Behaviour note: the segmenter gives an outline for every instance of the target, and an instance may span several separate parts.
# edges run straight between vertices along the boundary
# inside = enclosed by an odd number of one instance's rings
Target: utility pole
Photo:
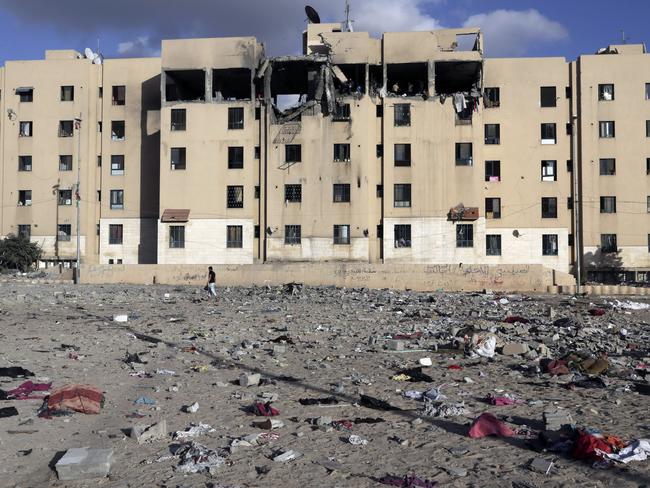
[[[80,274],[81,254],[80,250],[81,244],[80,233],[81,235],[80,202],[80,180],[81,158],[81,128],[82,116],[80,112],[78,119],[77,117],[74,122],[77,130],[77,179],[75,192],[76,206],[76,253],[75,284],[79,284]]]
[[[582,243],[581,210],[581,197],[579,180],[580,176],[580,165],[578,159],[578,116],[572,113],[571,117],[572,131],[572,160],[573,170],[572,174],[573,178],[573,212],[574,246],[576,281],[576,293],[581,294],[582,270]]]

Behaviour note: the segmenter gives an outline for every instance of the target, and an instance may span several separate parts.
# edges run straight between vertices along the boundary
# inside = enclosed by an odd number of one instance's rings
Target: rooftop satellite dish
[[[92,61],[94,65],[101,65],[103,62],[103,57],[101,54],[97,53],[96,52]]]
[[[319,24],[321,22],[320,17],[316,10],[310,6],[306,6],[305,9],[306,14],[310,22],[311,23],[315,24]]]
[[[520,234],[518,230],[516,228],[514,231],[513,229],[512,235],[516,238],[520,237]]]
[[[93,59],[95,54],[94,53],[91,48],[86,48],[84,51],[85,56],[86,58],[91,60]]]

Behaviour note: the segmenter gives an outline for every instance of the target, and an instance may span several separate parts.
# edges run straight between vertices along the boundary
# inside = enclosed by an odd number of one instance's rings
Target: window
[[[60,97],[61,101],[73,101],[74,99],[74,86],[61,86],[61,95]]]
[[[456,247],[460,248],[464,248],[473,247],[473,224],[458,224],[456,227]]]
[[[501,256],[502,253],[501,248],[501,235],[489,235],[489,233],[486,237],[486,256]]]
[[[103,124],[102,121],[98,121],[97,125],[98,133],[102,133],[103,128]]]
[[[71,224],[59,224],[58,226],[58,230],[57,234],[59,242],[60,241],[70,241],[71,239]]]
[[[239,146],[228,147],[228,169],[242,169],[244,166],[244,147]]]
[[[544,86],[540,88],[540,107],[556,107],[556,87],[552,86]]]
[[[227,208],[244,208],[244,186],[227,186]]]
[[[169,226],[169,248],[185,248],[185,226]]]
[[[259,239],[260,237],[260,227],[259,225],[255,225],[254,228],[254,237],[255,239]]]
[[[124,190],[110,190],[110,209],[124,209]]]
[[[227,248],[243,248],[243,226],[239,225],[227,225]]]
[[[650,100],[650,83],[646,83],[645,86],[645,98],[646,100]]]
[[[568,196],[567,199],[567,210],[572,210],[573,208],[573,198],[570,196]]]
[[[18,195],[18,206],[31,206],[32,202],[32,191],[30,190],[19,190]]]
[[[542,234],[542,256],[558,256],[558,238],[557,234]]]
[[[336,245],[345,245],[350,244],[350,238],[349,225],[333,225],[333,243]]]
[[[556,123],[541,123],[541,144],[556,144]]]
[[[290,184],[285,186],[285,202],[301,202],[301,184]]]
[[[616,171],[616,160],[613,158],[602,158],[599,160],[600,170],[600,175],[615,175]]]
[[[350,184],[333,184],[333,202],[335,203],[350,202]]]
[[[111,155],[111,175],[123,175],[125,170],[125,160],[124,155]]]
[[[485,144],[489,145],[493,145],[500,144],[500,124],[486,124],[484,129],[485,133]]]
[[[599,138],[615,138],[615,121],[599,121]]]
[[[411,126],[411,117],[410,104],[394,104],[394,127],[407,126]]]
[[[394,207],[411,207],[411,184],[394,184]]]
[[[186,148],[171,148],[171,170],[186,170]]]
[[[97,157],[97,166],[100,167],[102,166],[102,157],[103,156],[99,155]]]
[[[31,225],[29,224],[19,224],[18,227],[18,237],[22,239],[29,240],[30,240],[31,236]]]
[[[376,157],[379,158],[383,157],[383,145],[381,144],[377,144],[376,147]]]
[[[614,100],[614,84],[598,84],[598,101],[610,101]]]
[[[259,199],[260,197],[260,187],[261,186],[257,185],[254,188],[254,197],[255,199]]]
[[[98,90],[98,96],[99,98],[103,98],[103,87],[99,87]]]
[[[255,146],[254,149],[254,159],[260,159],[261,150],[260,146]]]
[[[23,88],[19,88],[15,91],[18,96],[19,94],[19,100],[24,103],[33,102],[33,95],[34,89],[30,87],[21,87]]]
[[[650,137],[650,120],[646,120],[645,129],[646,127],[646,137]]]
[[[557,218],[557,198],[553,197],[542,197],[541,205],[542,209],[542,218]]]
[[[484,89],[484,104],[485,108],[494,108],[500,106],[500,89],[497,87],[488,87]]]
[[[125,105],[125,100],[126,86],[112,86],[112,105],[117,106]]]
[[[383,196],[383,186],[382,184],[378,184],[377,186],[376,184],[376,194],[377,198],[382,198]]]
[[[285,239],[284,241],[285,245],[301,245],[301,225],[285,225]]]
[[[649,175],[650,175],[650,158],[646,158],[646,174]]]
[[[125,137],[125,121],[111,121],[111,139],[114,141],[124,141]]]
[[[501,198],[485,198],[485,210],[486,218],[491,219],[497,219],[501,218]]]
[[[383,105],[376,105],[376,117],[380,118],[383,117]]]
[[[186,109],[171,109],[171,131],[186,131]]]
[[[60,121],[59,126],[58,136],[61,137],[72,137],[73,135],[73,121]]]
[[[18,170],[21,171],[32,171],[32,156],[23,155],[18,157]]]
[[[383,239],[383,226],[382,224],[378,224],[377,227],[376,232],[377,230],[377,237],[381,239]]]
[[[244,107],[228,107],[228,129],[233,130],[244,129]]]
[[[334,162],[346,162],[350,161],[351,148],[349,144],[334,144]]]
[[[571,160],[567,160],[566,163],[567,172],[572,172],[573,170],[573,161]]]
[[[350,104],[344,104],[338,105],[335,106],[335,110],[333,114],[333,121],[350,121]]]
[[[485,181],[496,182],[500,181],[500,161],[496,160],[489,160],[485,162]]]
[[[285,144],[285,162],[290,162],[294,163],[297,162],[301,162],[301,144]]]
[[[59,171],[71,171],[73,166],[72,155],[60,155],[59,158]]]
[[[647,196],[647,213],[650,213],[650,196]]]
[[[473,166],[472,153],[472,143],[455,143],[455,158],[457,166]]]
[[[33,122],[29,121],[22,121],[20,122],[19,123],[19,137],[32,137],[33,135]]]
[[[101,190],[97,190],[97,201],[100,202],[101,202]]]
[[[616,213],[616,196],[600,196],[600,213]]]
[[[394,225],[394,248],[411,248],[411,225]]]
[[[394,144],[394,162],[395,166],[411,166],[411,144]]]
[[[617,238],[616,234],[601,234],[601,252],[606,253],[614,253],[618,251],[617,244]]]
[[[63,206],[67,206],[72,205],[72,190],[68,189],[64,189],[66,190],[59,190],[58,193],[58,205]]]
[[[541,165],[541,181],[557,181],[557,160],[542,160]]]

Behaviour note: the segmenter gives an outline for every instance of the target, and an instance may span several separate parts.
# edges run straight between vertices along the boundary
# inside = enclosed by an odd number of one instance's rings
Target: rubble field
[[[482,487],[650,487],[650,407],[650,309],[644,298],[539,296],[517,294],[418,292],[286,285],[281,287],[219,288],[216,304],[201,287],[104,285],[45,285],[14,282],[2,285],[0,308],[0,486],[5,487],[275,487],[465,486]]]

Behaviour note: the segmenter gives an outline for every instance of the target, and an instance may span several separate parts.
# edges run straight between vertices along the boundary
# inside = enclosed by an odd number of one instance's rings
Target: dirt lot
[[[412,476],[444,486],[555,487],[650,486],[650,460],[619,464],[574,459],[571,442],[560,449],[553,442],[541,445],[537,434],[545,429],[542,412],[560,409],[570,413],[576,428],[591,428],[627,441],[650,437],[650,408],[647,369],[650,365],[650,311],[622,297],[582,298],[513,295],[424,293],[291,287],[219,290],[219,302],[209,301],[201,288],[161,286],[88,286],[3,283],[0,299],[0,367],[19,366],[33,372],[32,382],[52,382],[52,389],[71,384],[95,385],[105,393],[105,404],[98,415],[77,414],[44,418],[36,416],[44,400],[4,400],[0,408],[15,406],[19,414],[0,419],[0,486],[232,487],[289,486],[357,487],[378,486],[385,475]],[[75,447],[112,448],[114,452],[109,478],[60,482],[52,466],[65,450]],[[217,455],[221,465],[209,473],[184,474],[178,467],[181,460],[171,455],[181,443],[171,435],[202,422],[215,430],[192,439]],[[253,424],[266,419],[250,412],[254,402],[271,398],[283,424],[260,445],[247,446],[236,439],[267,431]],[[513,437],[469,438],[469,424],[483,412],[491,412],[518,433]],[[128,435],[132,426],[162,421],[167,420],[167,437],[141,444]],[[607,369],[585,382],[578,365],[586,358],[606,358]],[[567,363],[570,373],[551,377],[544,364],[576,352]],[[464,414],[433,417],[431,407],[463,403]],[[496,354],[490,358],[475,353],[491,333],[496,340]],[[555,462],[548,475],[531,470],[528,464],[537,458]],[[434,388],[447,397],[434,402],[408,398]],[[361,400],[363,394],[388,403],[397,410],[376,410]],[[238,381],[242,374],[260,373],[262,385],[243,387]],[[26,378],[0,377],[0,389],[7,391],[19,386]],[[515,405],[496,406],[485,400],[488,395],[515,399]],[[272,459],[290,449],[302,456],[282,463]],[[432,364],[417,371],[399,375],[428,357]],[[326,405],[304,405],[298,400],[331,398]],[[124,361],[127,354],[139,353],[140,364]],[[139,397],[155,400],[155,405],[134,404]],[[189,414],[183,408],[197,401],[199,411]],[[115,314],[129,314],[127,323],[114,322]],[[396,334],[413,335],[399,341],[389,339]],[[353,422],[370,418],[384,420],[377,423]],[[574,440],[577,431],[564,430]]]

